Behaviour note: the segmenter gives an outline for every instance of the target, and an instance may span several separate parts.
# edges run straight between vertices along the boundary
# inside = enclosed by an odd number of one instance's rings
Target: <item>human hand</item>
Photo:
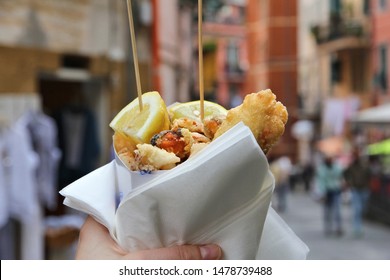
[[[106,260],[110,259],[115,260],[179,260],[214,260],[221,259],[222,255],[222,251],[220,247],[214,244],[204,245],[183,245],[164,248],[145,250],[132,253],[129,253],[123,250],[111,237],[106,227],[102,225],[89,216],[80,231],[79,242],[76,254],[76,259],[102,259]]]

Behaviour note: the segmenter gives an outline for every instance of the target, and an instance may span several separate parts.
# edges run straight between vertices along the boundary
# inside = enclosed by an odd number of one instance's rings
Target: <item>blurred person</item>
[[[354,235],[358,237],[362,236],[362,220],[366,203],[368,199],[369,195],[369,187],[371,175],[371,170],[367,163],[360,157],[358,152],[356,150],[352,156],[352,160],[349,166],[345,169],[344,174],[344,178],[347,186],[351,191],[352,196],[351,199],[353,211],[353,225]]]
[[[381,178],[383,174],[383,167],[380,158],[381,157],[376,155],[374,156],[370,156],[369,158],[370,178],[370,184],[369,189],[370,193],[373,192],[379,192],[381,187]]]
[[[289,182],[289,187],[290,191],[295,191],[300,184],[302,179],[302,174],[301,165],[297,163],[293,163],[291,168]]]
[[[305,192],[308,193],[312,188],[312,182],[314,174],[314,170],[313,165],[309,162],[304,165],[302,172],[302,179],[304,187]]]
[[[80,231],[79,241],[76,253],[76,259],[87,259],[96,260],[100,259],[105,260],[159,260],[217,260],[222,258],[222,251],[220,247],[214,244],[200,245],[180,245],[171,247],[146,250],[130,253],[125,251],[113,240],[108,231],[107,228],[102,225],[89,216]]]
[[[318,165],[316,172],[316,182],[317,186],[321,191],[323,195],[324,215],[324,229],[325,235],[330,235],[334,232],[337,236],[341,236],[343,233],[342,225],[341,208],[341,196],[343,180],[343,171],[340,165],[336,163],[332,156],[326,156],[324,160]]]
[[[270,164],[270,169],[274,176],[275,180],[275,191],[277,199],[277,205],[276,209],[280,212],[285,212],[287,208],[287,198],[289,191],[290,185],[289,181],[292,168],[292,164],[290,159],[286,156],[282,156],[273,160]]]

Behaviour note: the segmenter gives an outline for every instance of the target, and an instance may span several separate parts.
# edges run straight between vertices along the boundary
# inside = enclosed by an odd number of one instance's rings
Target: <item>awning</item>
[[[371,155],[386,155],[390,154],[390,139],[387,139],[380,142],[372,144],[368,146],[368,154]]]
[[[363,110],[357,113],[351,120],[353,122],[359,123],[374,124],[383,124],[390,123],[390,103],[385,104],[381,105],[378,106]]]

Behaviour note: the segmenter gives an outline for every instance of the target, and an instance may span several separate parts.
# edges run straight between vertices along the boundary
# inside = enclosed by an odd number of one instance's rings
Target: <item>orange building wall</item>
[[[269,88],[277,95],[277,99],[281,101],[287,107],[289,114],[289,121],[286,127],[286,131],[278,146],[273,149],[282,154],[287,154],[294,158],[296,151],[295,142],[290,133],[290,127],[295,121],[298,104],[297,81],[297,24],[298,26],[297,14],[298,4],[296,0],[248,0],[248,13],[247,17],[248,35],[248,56],[250,65],[246,84],[247,92],[251,92]]]

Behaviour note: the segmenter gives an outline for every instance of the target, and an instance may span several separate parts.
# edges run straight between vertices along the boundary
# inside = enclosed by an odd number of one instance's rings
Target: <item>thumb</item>
[[[222,258],[222,251],[219,246],[214,244],[208,245],[180,245],[171,247],[139,251],[134,253],[128,254],[124,257],[128,259],[157,260],[217,260]]]

